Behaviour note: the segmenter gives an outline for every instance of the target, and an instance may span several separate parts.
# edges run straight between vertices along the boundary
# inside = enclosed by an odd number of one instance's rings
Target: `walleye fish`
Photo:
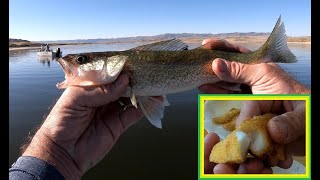
[[[165,106],[169,105],[165,98],[165,95],[194,89],[204,84],[211,83],[216,83],[222,81],[213,72],[211,67],[212,61],[216,58],[222,58],[227,60],[250,64],[265,62],[276,62],[289,63],[296,62],[295,55],[288,49],[286,38],[284,25],[280,16],[270,36],[261,48],[255,51],[248,53],[240,53],[211,50],[206,49],[202,46],[188,51],[188,45],[177,39],[168,40],[145,45],[124,51],[116,51],[98,52],[75,54],[69,54],[57,60],[65,72],[65,80],[57,84],[57,88],[62,89],[71,86],[88,86],[105,84],[109,84],[116,80],[121,71],[129,76],[129,86],[123,97],[130,97],[132,104],[136,107],[140,106],[143,112],[150,122],[156,127],[161,128],[161,120],[164,115]],[[151,96],[163,96],[165,101],[162,101]]]

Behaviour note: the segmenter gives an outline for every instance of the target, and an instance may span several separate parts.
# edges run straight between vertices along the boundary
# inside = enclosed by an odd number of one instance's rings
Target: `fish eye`
[[[76,58],[77,63],[80,64],[84,64],[87,60],[88,59],[84,56],[80,56]]]

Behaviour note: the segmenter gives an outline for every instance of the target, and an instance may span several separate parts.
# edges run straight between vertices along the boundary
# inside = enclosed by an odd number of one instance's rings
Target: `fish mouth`
[[[70,66],[68,65],[67,61],[66,61],[62,58],[58,58],[60,59],[57,59],[58,64],[61,66],[65,74],[65,80],[64,80],[61,82],[56,84],[56,87],[59,89],[64,89],[68,87],[69,85],[70,87],[70,81],[75,78],[75,77]]]
[[[57,59],[58,64],[61,66],[65,74],[65,79],[66,79],[73,76],[73,73],[70,67],[66,61],[62,58],[58,58],[60,59]]]

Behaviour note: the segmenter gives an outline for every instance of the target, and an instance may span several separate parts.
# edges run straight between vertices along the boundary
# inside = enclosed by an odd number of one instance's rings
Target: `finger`
[[[241,110],[236,122],[236,126],[238,127],[243,121],[253,117],[254,116],[256,116],[264,114],[270,112],[276,114],[280,114],[278,113],[283,112],[283,106],[287,106],[282,104],[285,102],[288,102],[286,101],[267,100],[263,100],[259,101],[255,100],[253,101],[243,101],[242,103]]]
[[[260,115],[260,109],[257,101],[243,101],[242,104],[240,113],[236,121],[236,127],[237,127],[245,120],[254,116]]]
[[[267,164],[272,167],[276,166],[279,162],[279,160],[275,158],[268,158],[265,160],[266,164]]]
[[[107,128],[111,134],[112,137],[114,141],[112,142],[115,142],[121,134],[131,126],[141,119],[144,115],[140,108],[136,109],[134,106],[128,107],[124,110],[121,110],[124,108],[117,102],[112,102],[112,103],[102,106],[98,107],[97,111],[95,115],[95,119],[98,119],[97,123],[104,123],[102,124],[96,125],[99,126]]]
[[[136,123],[144,117],[144,114],[140,108],[140,107],[138,108],[131,106],[127,108],[120,114],[120,119],[123,129],[123,131],[127,130],[129,127]]]
[[[265,113],[269,112],[273,112],[272,109],[273,107],[277,107],[279,106],[274,106],[274,102],[276,101],[262,100],[258,100],[260,101],[255,100],[253,101],[243,101],[242,103],[241,110],[236,122],[236,127],[237,127],[244,121],[254,116],[258,116]]]
[[[282,112],[283,106],[282,102],[287,102],[285,101],[281,101],[267,100],[263,100],[259,101],[255,100],[253,101],[243,101],[242,104],[240,113],[238,119],[237,117],[236,125],[237,127],[245,120],[254,116],[262,115],[262,114],[270,112],[276,114],[277,114],[280,112]]]
[[[224,81],[238,83],[243,84],[252,85],[253,80],[253,76],[252,78],[254,72],[257,72],[257,69],[252,69],[252,65],[239,63],[233,61],[231,62],[220,58],[216,58],[212,63],[212,68],[214,72],[220,79]]]
[[[236,172],[236,171],[231,165],[227,164],[217,164],[214,168],[213,170],[214,174],[235,174]]]
[[[211,94],[231,94],[234,92],[229,90],[228,90],[218,87],[217,87],[213,84],[206,84],[204,85],[198,87],[200,88],[198,88],[201,92]]]
[[[286,75],[283,69],[276,65],[272,65],[275,63],[266,63],[250,64],[246,64],[234,61],[231,59],[227,60],[220,58],[216,58],[212,63],[212,69],[216,76],[218,76],[221,80],[234,83],[245,84],[253,88],[256,86],[261,86],[264,84],[269,84],[269,87],[273,85],[269,82],[276,79],[275,74],[284,74],[284,80],[291,80],[289,76]],[[253,93],[261,93],[265,92],[268,86],[261,89],[261,90]],[[267,73],[270,76],[266,76]]]
[[[129,78],[125,75],[121,75],[111,84],[105,85],[98,87],[93,87],[95,88],[90,87],[84,88],[79,88],[77,89],[81,89],[79,93],[81,94],[77,97],[80,105],[92,107],[96,107],[101,106],[107,104],[116,100],[122,95],[123,95],[126,89],[129,82]]]
[[[211,151],[214,145],[218,143],[220,140],[218,135],[214,133],[209,133],[205,136],[204,143],[204,173],[208,174],[212,174],[213,172],[214,163],[210,162],[209,159]]]
[[[287,169],[291,167],[293,163],[293,158],[291,154],[292,153],[287,152],[285,156],[285,160],[281,161],[278,162],[277,166],[283,168],[283,169]]]
[[[265,167],[261,172],[261,174],[272,174],[273,172],[272,168],[270,167]]]
[[[240,164],[239,168],[237,172],[240,174],[255,174],[262,173],[260,172],[264,169],[264,165],[262,161],[254,158],[249,158],[251,159],[246,160],[244,163]]]
[[[202,43],[203,47],[207,49],[216,50],[231,52],[237,52],[246,53],[251,52],[250,50],[244,47],[230,43],[228,41],[221,39],[211,38],[209,39],[205,39]]]
[[[286,145],[286,147],[287,151],[291,153],[292,155],[297,156],[305,156],[305,152],[306,148],[305,143],[305,136],[302,136],[300,137],[295,141]]]
[[[274,117],[269,121],[268,126],[268,130],[271,137],[276,143],[283,144],[287,144],[292,142],[296,140],[305,134],[305,106],[299,106],[299,107],[294,110],[295,111],[288,112],[278,116]]]

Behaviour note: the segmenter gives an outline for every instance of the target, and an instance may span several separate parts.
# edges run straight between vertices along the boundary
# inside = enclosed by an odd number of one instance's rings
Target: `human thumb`
[[[250,69],[252,69],[251,66],[251,65],[244,64],[237,62],[231,62],[220,58],[216,58],[212,63],[212,68],[214,72],[218,77],[224,81],[238,83],[250,85],[252,84],[252,73]]]
[[[299,106],[293,111],[282,114],[271,119],[268,124],[268,130],[271,137],[276,143],[283,144],[287,144],[292,142],[296,140],[305,134],[305,106]]]

